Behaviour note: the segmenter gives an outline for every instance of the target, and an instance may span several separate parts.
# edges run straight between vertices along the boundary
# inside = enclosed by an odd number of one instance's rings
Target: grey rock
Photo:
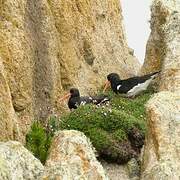
[[[82,133],[77,131],[71,130],[62,130],[64,131],[59,131],[55,136],[52,143],[49,156],[47,160],[45,168],[45,172],[43,176],[44,179],[53,179],[72,180],[79,179],[88,180],[92,179],[99,180],[108,180],[108,179],[102,166],[97,160],[92,146],[88,138]]]
[[[44,168],[40,161],[33,156],[26,148],[24,148],[22,144],[18,142],[14,141],[9,141],[7,142],[1,142],[0,145],[0,179],[5,180],[32,180],[39,179],[41,175],[43,172]]]

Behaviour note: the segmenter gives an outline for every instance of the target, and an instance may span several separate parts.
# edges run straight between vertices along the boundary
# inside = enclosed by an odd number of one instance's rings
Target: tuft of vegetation
[[[147,91],[143,94],[133,99],[125,98],[115,94],[110,91],[109,96],[111,97],[111,101],[109,105],[99,106],[90,105],[82,106],[68,114],[61,117],[61,125],[58,127],[61,129],[72,129],[84,132],[87,137],[89,137],[92,143],[98,152],[100,156],[107,160],[111,161],[115,161],[121,163],[127,162],[132,157],[136,156],[143,144],[146,131],[146,126],[145,109],[144,105],[150,97],[153,91]]]
[[[143,94],[133,99],[126,98],[115,95],[112,91],[108,91],[108,95],[111,99],[110,104],[101,106],[89,105],[81,106],[77,109],[69,113],[64,114],[60,119],[54,116],[49,119],[45,129],[41,124],[36,122],[33,124],[31,130],[28,134],[26,140],[27,140],[26,147],[38,158],[44,163],[47,157],[52,137],[56,131],[66,129],[71,130],[71,129],[80,131],[84,133],[87,137],[89,137],[93,145],[96,149],[100,157],[101,157],[108,161],[120,163],[126,163],[130,159],[138,155],[143,144],[146,131],[146,126],[145,109],[144,105],[149,99],[153,92],[151,91],[147,91]]]
[[[37,158],[44,164],[47,158],[48,152],[48,150],[50,147],[52,136],[48,133],[47,132],[42,125],[38,122],[34,122],[31,127],[31,129],[27,135],[26,136],[26,148],[31,151],[36,158]]]

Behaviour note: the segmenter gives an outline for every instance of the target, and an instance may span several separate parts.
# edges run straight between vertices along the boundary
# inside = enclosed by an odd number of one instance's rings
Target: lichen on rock
[[[157,180],[167,180],[171,179],[176,180],[180,177],[180,143],[179,139],[180,129],[180,93],[178,92],[174,93],[166,91],[157,94],[150,100],[147,105],[148,125],[149,129],[148,134],[145,145],[144,158],[143,156],[142,180],[150,180],[148,179]]]
[[[38,179],[40,178],[43,172],[44,168],[43,166],[38,159],[35,158],[28,150],[23,147],[23,145],[18,142],[14,141],[9,141],[5,143],[0,142],[0,179],[6,180],[19,179],[23,180],[27,179],[31,180]]]
[[[179,44],[180,40],[180,0],[154,0],[151,9],[152,13],[151,18],[151,34],[147,45],[146,58],[142,69],[142,73],[146,73],[158,70],[161,70],[160,78],[157,82],[160,93],[154,95],[153,99],[150,99],[147,105],[148,127],[148,133],[146,140],[143,158],[142,173],[141,180],[167,180],[171,179],[176,180],[180,179],[180,148],[179,140],[180,130],[179,132],[180,126],[180,48]]]
[[[87,179],[107,180],[108,178],[106,175],[102,166],[97,160],[95,156],[94,149],[91,144],[89,140],[83,133],[73,130],[63,130],[65,131],[61,131],[57,132],[54,138],[50,149],[50,153],[48,158],[46,162],[45,171],[43,178],[54,179],[60,178],[61,179],[84,179],[89,180]]]
[[[180,48],[179,44],[180,40],[180,2],[177,0],[172,1],[168,0],[154,0],[151,9],[151,33],[147,44],[145,61],[140,72],[144,74],[161,70],[161,76],[159,82],[159,89],[160,91],[164,90],[177,91],[180,87]]]
[[[6,79],[6,76],[3,64],[2,65],[2,60],[0,57],[0,141],[6,141],[10,139],[18,139],[22,141],[24,141],[24,139],[22,137],[22,133],[19,126],[17,119],[17,117],[13,108],[13,105],[11,99],[11,93],[9,88],[8,83]]]

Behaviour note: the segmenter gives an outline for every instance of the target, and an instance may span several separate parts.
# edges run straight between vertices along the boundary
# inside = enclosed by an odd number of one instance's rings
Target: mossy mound
[[[93,145],[96,149],[100,157],[108,161],[119,163],[121,164],[126,162],[133,157],[136,157],[139,153],[141,148],[144,143],[144,139],[146,131],[146,126],[145,109],[144,105],[150,97],[153,91],[148,91],[141,95],[133,99],[124,98],[114,94],[110,90],[109,95],[112,99],[108,105],[99,106],[91,105],[81,106],[77,109],[71,112],[64,115],[63,117],[59,118],[53,116],[49,119],[48,124],[43,127],[42,125],[36,122],[33,125],[30,132],[28,134],[26,140],[27,140],[26,147],[38,158],[44,163],[46,159],[48,154],[48,150],[53,136],[56,131],[66,129],[71,129],[78,130],[84,132],[87,137],[89,137]]]
[[[61,118],[60,129],[71,129],[78,130],[84,132],[87,137],[89,137],[92,143],[96,149],[100,156],[109,161],[114,162],[123,163],[127,162],[131,158],[137,156],[140,151],[140,149],[144,143],[144,139],[146,130],[146,125],[145,110],[144,105],[151,96],[152,92],[148,91],[134,99],[130,99],[121,97],[110,92],[109,95],[112,98],[110,104],[106,106],[99,106],[90,105],[82,106],[70,113],[62,117]]]

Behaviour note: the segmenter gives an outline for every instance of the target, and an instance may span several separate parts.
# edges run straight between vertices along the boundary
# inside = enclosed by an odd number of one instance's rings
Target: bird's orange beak
[[[105,83],[104,89],[103,90],[103,94],[106,90],[106,89],[110,87],[110,82],[107,80]]]
[[[69,93],[65,95],[61,98],[58,100],[61,102],[69,98],[70,98],[71,94],[72,93]]]

